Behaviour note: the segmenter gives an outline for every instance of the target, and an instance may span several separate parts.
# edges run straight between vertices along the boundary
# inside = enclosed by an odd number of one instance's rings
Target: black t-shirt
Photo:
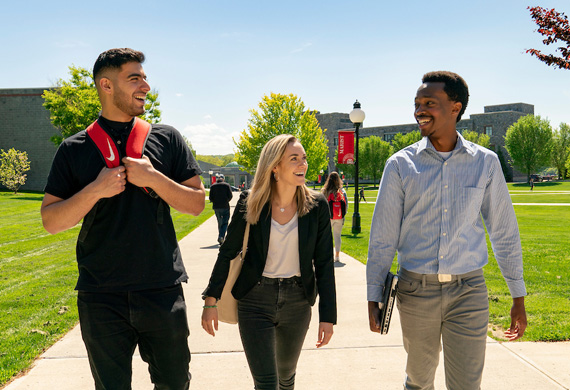
[[[85,218],[93,217],[93,221],[83,241],[78,240],[76,249],[79,273],[76,289],[84,291],[132,291],[166,287],[188,280],[182,260],[168,206],[163,200],[153,198],[134,185],[127,183],[125,191],[113,197],[101,199]],[[64,140],[58,149],[54,159],[45,189],[46,193],[65,199],[69,198],[95,180],[105,164],[95,145],[88,137],[84,130]],[[153,124],[144,152],[156,169],[179,184],[202,172],[180,133],[171,126]],[[112,122],[100,117],[99,123],[117,143],[121,159],[125,155],[125,144],[134,121],[128,123]],[[162,221],[158,218],[159,202],[163,206]]]

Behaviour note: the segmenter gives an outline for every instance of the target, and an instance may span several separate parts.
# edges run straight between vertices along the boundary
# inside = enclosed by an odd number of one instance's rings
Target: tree
[[[193,156],[196,158],[196,152],[193,147],[190,141],[187,137],[183,135],[184,136],[182,136],[185,142],[189,148]]]
[[[300,98],[293,94],[288,95],[271,93],[270,96],[265,95],[259,105],[259,111],[254,109],[250,110],[251,116],[248,122],[248,129],[241,132],[239,142],[234,141],[237,147],[237,162],[249,172],[254,173],[263,146],[272,138],[281,134],[290,134],[298,138],[307,153],[308,170],[306,176],[307,180],[316,180],[320,170],[326,168],[328,161],[327,154],[328,150],[326,137],[317,120],[314,111],[308,110]]]
[[[197,160],[198,160],[220,167],[222,166],[222,160],[218,157],[210,155],[198,155],[196,156]]]
[[[376,136],[370,136],[361,139],[359,143],[359,169],[361,169],[362,173],[373,178],[373,183],[376,183],[377,179],[381,178],[383,169],[386,162],[389,157],[393,152],[392,146],[387,142]]]
[[[474,143],[489,149],[490,143],[490,136],[486,134],[475,132],[477,131],[471,131],[467,130],[469,131],[464,131],[462,135],[466,140]]]
[[[43,92],[44,107],[50,111],[50,119],[53,124],[60,132],[49,139],[57,146],[66,138],[86,128],[98,118],[101,107],[93,78],[91,72],[84,68],[71,65],[69,68],[70,80],[59,79],[54,87]],[[161,112],[158,108],[160,104],[157,91],[151,90],[147,95],[145,106],[146,112],[139,117],[151,123],[159,123],[161,119]]]
[[[27,153],[24,151],[19,151],[11,147],[7,152],[2,149],[0,151],[0,183],[16,194],[21,185],[25,184],[27,176],[25,173],[30,170],[30,164]]]
[[[545,63],[549,66],[553,66],[562,69],[570,69],[570,26],[567,16],[563,13],[556,12],[554,8],[550,9],[540,7],[527,7],[530,10],[531,16],[539,27],[538,32],[542,35],[546,37],[542,42],[547,46],[554,43],[562,42],[566,47],[559,47],[555,50],[560,52],[560,56],[549,54],[544,54],[540,51],[536,49],[529,49],[525,52],[537,57],[541,61]]]
[[[549,121],[538,116],[528,115],[521,118],[507,129],[505,137],[505,146],[511,157],[513,166],[527,174],[527,179],[530,180],[530,175],[535,172],[549,165],[551,159],[552,137],[552,130]]]
[[[565,123],[561,123],[559,129],[555,131],[553,136],[552,159],[552,164],[557,170],[558,177],[561,179],[565,179],[567,170],[566,166],[566,162],[570,156],[570,126]]]
[[[237,160],[237,158],[236,154],[228,154],[226,155],[220,156],[222,166],[225,166]]]
[[[395,152],[396,152],[422,139],[420,131],[415,131],[405,134],[400,133],[396,133],[392,141],[392,146]]]

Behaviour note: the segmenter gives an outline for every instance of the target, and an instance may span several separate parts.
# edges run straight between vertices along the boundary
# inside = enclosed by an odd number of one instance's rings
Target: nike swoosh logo
[[[105,158],[109,161],[112,162],[115,160],[115,156],[109,141],[109,139],[107,139],[107,143],[109,148],[110,154],[110,156]]]

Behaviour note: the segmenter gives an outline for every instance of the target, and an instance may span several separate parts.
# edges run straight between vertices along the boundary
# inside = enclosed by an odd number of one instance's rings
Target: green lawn
[[[6,383],[12,376],[29,367],[35,358],[73,327],[78,321],[75,286],[77,275],[77,268],[75,258],[75,244],[79,227],[52,236],[43,229],[39,212],[43,194],[33,193],[14,194],[0,191],[0,386]],[[178,239],[182,238],[208,218],[214,214],[208,202],[205,210],[198,218],[172,211]]]
[[[530,341],[570,340],[570,250],[570,237],[568,226],[570,222],[570,206],[548,206],[514,206],[522,241],[525,278],[528,295],[525,300],[529,325],[523,340]],[[501,275],[488,241],[489,255],[489,263],[484,269],[490,296],[490,318],[493,329],[499,331],[494,335],[500,338],[501,331],[510,326],[509,312],[512,302],[505,281]],[[364,193],[369,204],[360,204],[361,224],[362,232],[357,235],[351,234],[354,192],[349,192],[350,206],[343,232],[342,251],[365,263],[367,258],[368,241],[372,214],[377,191],[371,190]],[[553,182],[551,183],[537,183],[531,195],[520,195],[520,191],[529,190],[528,184],[508,184],[514,203],[570,203],[570,186],[570,182]],[[394,261],[392,270],[396,270],[396,261]],[[556,194],[567,190],[569,194]]]

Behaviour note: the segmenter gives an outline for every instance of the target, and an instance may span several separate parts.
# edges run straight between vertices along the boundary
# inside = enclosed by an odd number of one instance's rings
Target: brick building
[[[27,88],[23,89],[0,89],[0,149],[7,150],[11,148],[27,152],[31,170],[27,172],[27,180],[25,185],[20,188],[24,190],[42,191],[45,185],[51,164],[56,151],[56,146],[50,141],[50,137],[57,133],[57,129],[52,125],[49,119],[49,111],[44,108],[42,95],[45,88]]]
[[[526,103],[514,103],[510,104],[493,105],[484,107],[484,113],[473,114],[467,119],[463,119],[457,124],[457,128],[460,133],[467,130],[475,131],[479,133],[484,133],[490,136],[490,148],[496,152],[500,150],[506,161],[510,158],[504,146],[504,137],[508,128],[521,117],[534,113],[534,106]],[[329,150],[329,171],[334,170],[336,165],[334,158],[338,142],[338,131],[354,129],[347,113],[318,113],[316,117],[322,129],[327,129],[326,134]],[[416,123],[411,124],[365,127],[359,129],[359,138],[376,135],[389,143],[397,133],[408,133],[419,129]],[[526,179],[526,177],[513,169],[507,164],[510,173],[515,179],[520,178]]]

